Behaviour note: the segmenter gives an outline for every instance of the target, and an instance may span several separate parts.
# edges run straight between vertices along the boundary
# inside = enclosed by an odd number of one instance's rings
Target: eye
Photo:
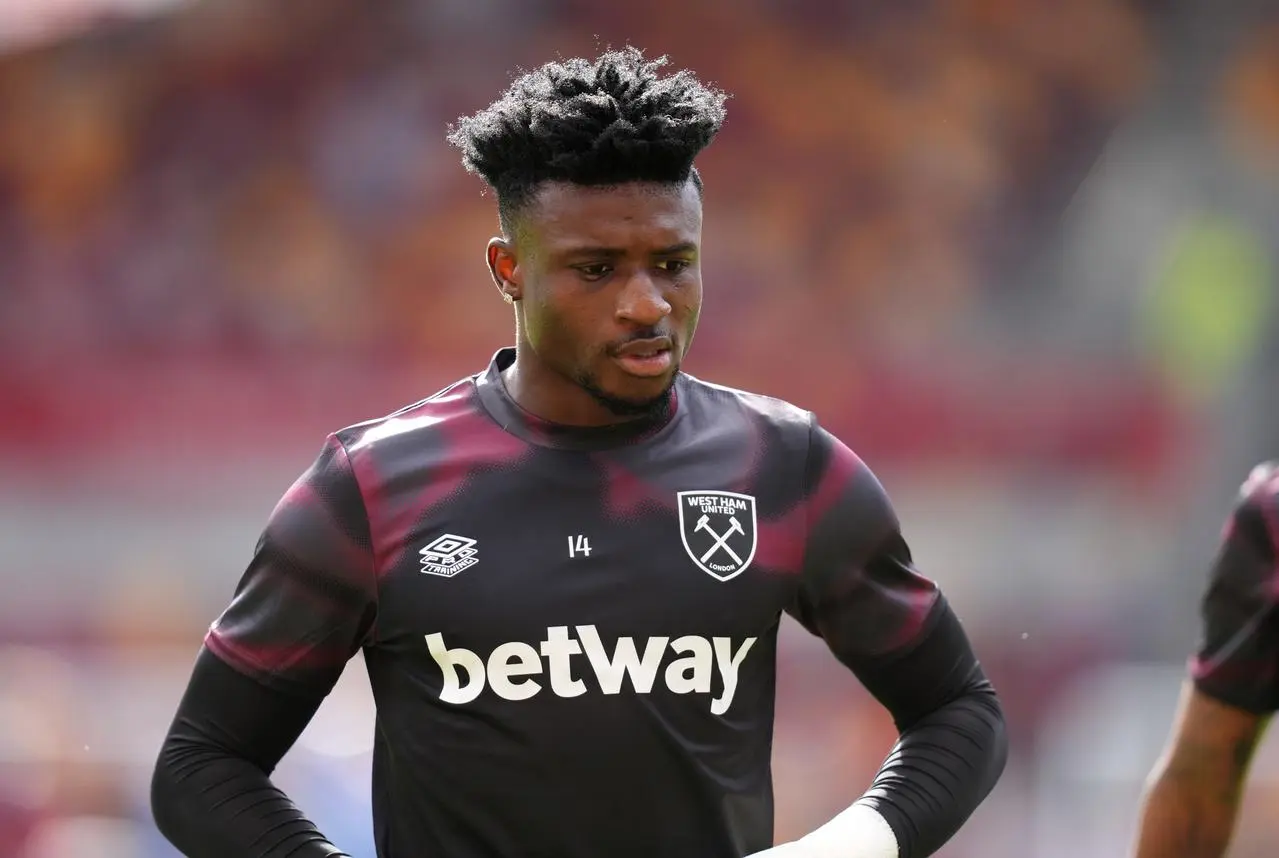
[[[692,263],[686,259],[673,258],[662,261],[658,263],[658,268],[663,271],[670,274],[678,274],[688,269]]]
[[[596,281],[602,279],[612,272],[613,268],[611,264],[605,263],[592,263],[582,265],[574,266],[582,278],[589,281]]]

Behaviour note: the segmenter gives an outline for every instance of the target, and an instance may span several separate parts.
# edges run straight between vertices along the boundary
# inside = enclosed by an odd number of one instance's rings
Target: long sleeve
[[[960,828],[992,790],[1002,773],[1008,756],[1004,716],[996,694],[976,660],[955,614],[944,601],[938,601],[928,634],[910,651],[877,664],[860,664],[856,670],[859,679],[891,713],[901,736],[881,767],[864,800],[884,816],[897,836],[901,858],[922,858],[939,850]]]
[[[224,858],[231,855],[259,858],[325,858],[346,855],[327,840],[282,791],[268,777],[312,717],[322,699],[293,696],[243,676],[204,648],[198,657],[192,677],[161,750],[152,778],[151,807],[158,828],[178,849],[191,858]]]
[[[901,735],[862,801],[876,809],[892,826],[901,858],[925,858],[953,836],[994,787],[1003,770],[1007,753],[1004,717],[993,687],[985,678],[961,624],[935,583],[917,571],[886,492],[865,464],[834,437],[814,425],[809,456],[810,520],[802,584],[791,612],[807,629],[823,638],[831,650],[892,715]]]
[[[230,604],[209,630],[185,694],[159,756],[153,777],[152,810],[161,831],[188,857],[318,858],[341,854],[268,778],[331,690],[350,658],[372,639],[377,610],[377,586],[370,533],[362,496],[343,447],[331,437],[316,461],[281,498],[270,517]]]

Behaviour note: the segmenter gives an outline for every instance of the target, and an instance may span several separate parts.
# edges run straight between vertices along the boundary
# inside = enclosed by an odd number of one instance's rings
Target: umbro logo
[[[423,573],[444,577],[451,577],[478,563],[476,544],[476,540],[452,534],[443,534],[420,550],[422,569]]]

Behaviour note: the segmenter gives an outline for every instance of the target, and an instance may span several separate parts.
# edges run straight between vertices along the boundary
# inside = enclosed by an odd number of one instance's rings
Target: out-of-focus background
[[[700,162],[707,186],[704,271],[708,305],[688,369],[712,380],[775,394],[812,409],[875,467],[893,495],[922,568],[941,581],[963,617],[1011,717],[1012,757],[1003,783],[943,855],[949,858],[1120,856],[1130,840],[1140,783],[1164,740],[1186,655],[1196,643],[1196,599],[1235,490],[1254,462],[1279,453],[1279,334],[1275,248],[1279,246],[1279,7],[1249,0],[651,0],[638,4],[556,0],[207,0],[4,0],[0,5],[0,857],[170,856],[146,809],[150,767],[205,627],[228,600],[270,507],[334,429],[411,402],[482,366],[513,335],[510,314],[488,283],[481,250],[497,226],[492,203],[443,141],[448,122],[488,104],[518,67],[632,42],[733,92],[726,129]],[[893,738],[889,721],[813,638],[784,627],[776,753],[779,838],[809,830],[860,793]],[[358,856],[372,856],[367,784],[372,711],[362,666],[354,664],[278,775],[333,839]],[[1272,855],[1279,829],[1279,741],[1257,764],[1234,856]]]

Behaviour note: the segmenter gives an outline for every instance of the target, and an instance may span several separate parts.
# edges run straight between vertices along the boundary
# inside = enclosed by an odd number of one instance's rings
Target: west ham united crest
[[[677,495],[682,542],[687,552],[696,565],[716,579],[723,581],[736,577],[750,565],[756,551],[757,537],[755,497],[724,491],[683,491]]]

